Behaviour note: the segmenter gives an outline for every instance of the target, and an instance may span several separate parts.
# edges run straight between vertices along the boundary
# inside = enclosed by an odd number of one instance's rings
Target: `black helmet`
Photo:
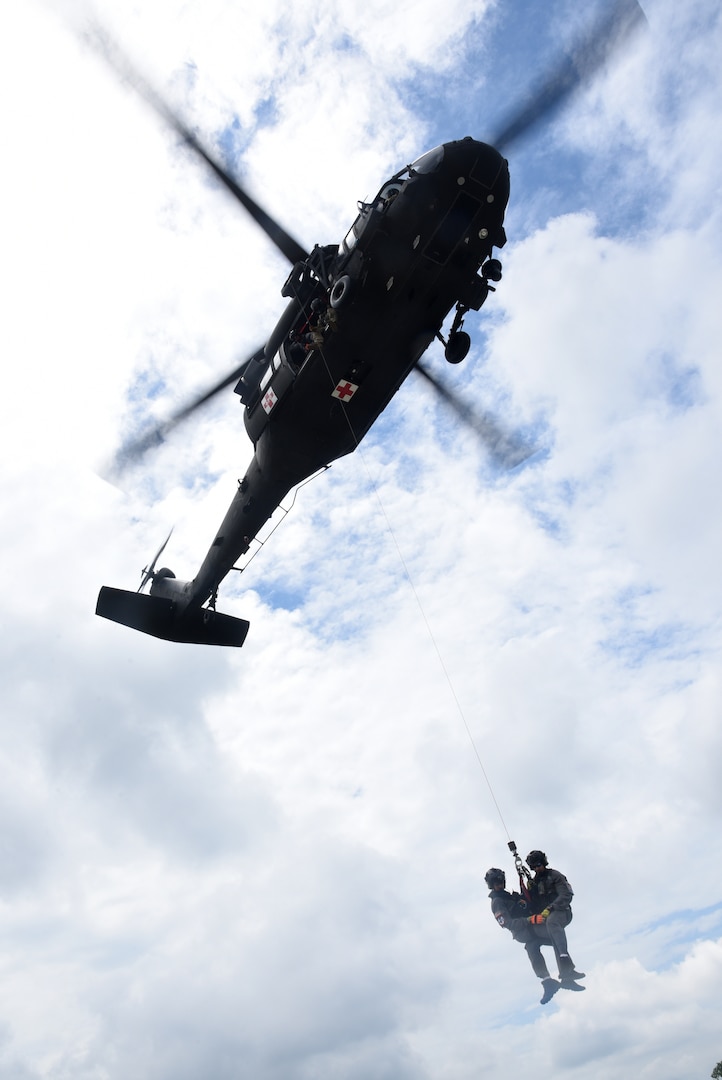
[[[545,867],[549,864],[545,853],[539,850],[533,850],[526,856],[526,861],[531,870],[541,867]]]
[[[505,888],[506,883],[505,874],[503,870],[496,868],[490,868],[485,875],[485,881],[488,887],[492,888],[498,884]]]

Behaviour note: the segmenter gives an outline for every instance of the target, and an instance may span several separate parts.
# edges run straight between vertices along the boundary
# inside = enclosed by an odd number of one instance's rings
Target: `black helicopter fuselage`
[[[291,489],[332,461],[353,451],[430,345],[453,307],[457,309],[447,344],[447,357],[457,363],[468,347],[468,339],[460,330],[465,312],[480,309],[501,269],[491,250],[505,245],[503,221],[510,190],[507,160],[492,146],[467,138],[439,146],[388,180],[373,201],[359,204],[359,215],[339,247],[316,247],[306,259],[295,264],[282,290],[289,303],[264,348],[247,363],[236,389],[245,407],[244,423],[254,446],[254,456],[199,570],[191,581],[180,581],[165,567],[153,575],[150,595],[169,604],[154,634],[179,640],[200,640],[195,630],[183,636],[183,620],[198,623],[198,611],[209,600],[214,608],[217,588]],[[453,356],[456,337],[467,340],[460,356]],[[167,620],[172,620],[174,632],[165,632]],[[116,621],[128,622],[125,612]]]
[[[470,138],[442,145],[387,182],[372,202],[360,205],[360,214],[338,249],[316,248],[305,264],[296,264],[283,289],[290,303],[262,352],[253,359],[236,389],[246,404],[244,422],[256,452],[197,576],[186,584],[159,573],[150,592],[171,597],[182,605],[200,606],[208,600],[288,492],[325,465],[354,450],[438,333],[453,306],[477,310],[486,298],[489,282],[479,271],[495,247],[504,245],[503,218],[509,195],[508,164],[495,149]]]
[[[360,215],[339,247],[315,247],[310,254],[253,197],[154,88],[100,29],[95,44],[108,63],[137,91],[265,233],[293,268],[282,292],[289,304],[262,351],[128,450],[133,458],[233,381],[245,407],[244,423],[255,448],[253,458],[199,571],[191,581],[179,582],[168,569],[154,570],[160,552],[145,571],[139,593],[101,588],[96,613],[159,637],[181,641],[242,645],[248,622],[215,612],[216,589],[289,491],[320,468],[353,451],[415,366],[464,420],[472,424],[494,452],[509,462],[523,460],[499,426],[477,416],[419,361],[442,327],[452,308],[456,309],[445,343],[447,360],[457,364],[467,353],[471,341],[462,328],[465,313],[480,308],[502,271],[491,251],[505,244],[503,221],[509,194],[509,168],[502,154],[544,122],[602,68],[647,22],[637,0],[610,0],[497,129],[490,145],[468,138],[443,144],[390,178],[371,202],[359,204]],[[151,593],[141,592],[150,579]]]

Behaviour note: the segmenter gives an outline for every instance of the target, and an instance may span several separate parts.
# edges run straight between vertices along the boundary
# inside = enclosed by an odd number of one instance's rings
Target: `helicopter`
[[[412,371],[420,373],[465,422],[472,423],[498,460],[513,468],[531,453],[490,418],[476,417],[462,399],[426,368],[421,358],[435,339],[443,342],[446,358],[452,366],[464,360],[472,342],[463,327],[467,312],[480,310],[503,275],[497,254],[505,245],[504,217],[510,194],[509,166],[504,151],[566,100],[645,19],[636,0],[617,0],[536,88],[530,104],[516,110],[489,143],[468,136],[436,146],[389,177],[372,200],[359,202],[357,216],[339,244],[316,245],[309,253],[253,198],[100,31],[94,40],[107,61],[139,92],[253,218],[292,266],[280,292],[287,305],[264,345],[226,377],[159,427],[121,451],[121,461],[135,460],[213,396],[232,385],[244,408],[244,425],[255,452],[195,577],[180,581],[168,567],[155,568],[167,539],[144,572],[137,592],[102,586],[95,609],[97,615],[168,641],[241,647],[248,633],[249,621],[216,611],[217,589],[290,491],[334,461],[353,452]],[[444,337],[443,325],[453,310],[451,328]]]

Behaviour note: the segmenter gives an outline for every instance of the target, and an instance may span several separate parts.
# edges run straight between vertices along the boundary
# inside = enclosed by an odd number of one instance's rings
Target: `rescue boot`
[[[562,989],[580,992],[586,990],[585,986],[580,984],[570,977],[564,977],[559,984]]]
[[[542,980],[543,994],[540,1000],[541,1005],[549,1002],[555,994],[556,994],[563,984],[552,978],[549,977]],[[584,989],[583,987],[579,987],[579,989]]]
[[[576,980],[585,978],[585,973],[579,972],[575,970],[573,962],[571,958],[568,954],[560,954],[558,958],[559,976],[560,980]]]

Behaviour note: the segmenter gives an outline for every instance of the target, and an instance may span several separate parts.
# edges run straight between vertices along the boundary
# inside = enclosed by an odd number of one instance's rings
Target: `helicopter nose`
[[[457,185],[482,203],[493,205],[503,213],[509,197],[509,181],[508,164],[498,150],[490,145],[467,138],[447,146],[445,166],[453,176]]]
[[[446,184],[458,192],[454,202],[456,217],[462,216],[464,233],[475,222],[473,229],[473,244],[478,253],[480,262],[490,254],[491,246],[502,248],[506,242],[503,221],[509,195],[509,179],[508,164],[498,150],[492,146],[472,139],[463,139],[445,146],[444,179]],[[447,232],[451,222],[443,228]],[[455,234],[454,243],[459,238]]]
[[[508,165],[506,161],[496,149],[488,144],[478,143],[478,154],[471,171],[471,175],[473,179],[494,194],[494,199],[487,198],[488,203],[501,199],[505,207],[509,192],[509,180]]]

